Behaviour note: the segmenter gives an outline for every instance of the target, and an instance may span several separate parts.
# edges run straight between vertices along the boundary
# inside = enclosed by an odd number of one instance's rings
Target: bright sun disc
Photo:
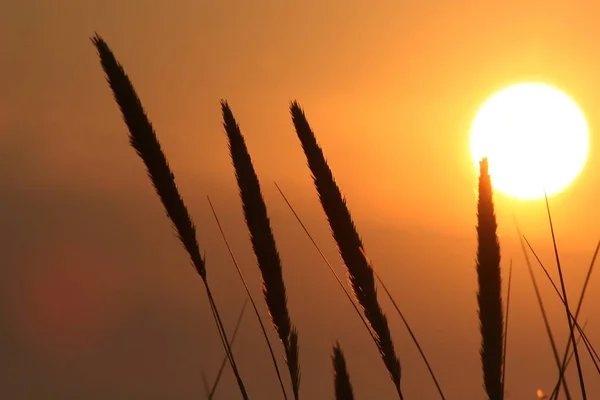
[[[532,199],[554,194],[568,186],[579,174],[583,168],[588,154],[588,130],[585,117],[576,104],[565,94],[557,89],[547,85],[535,83],[523,83],[511,86],[495,94],[480,108],[472,125],[470,142],[471,154],[477,168],[481,159],[487,156],[489,163],[489,169],[494,188],[501,192],[519,198]]]

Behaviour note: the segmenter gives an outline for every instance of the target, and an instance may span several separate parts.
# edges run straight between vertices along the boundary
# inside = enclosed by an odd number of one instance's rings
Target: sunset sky
[[[345,272],[317,197],[288,110],[291,99],[300,102],[346,198],[368,253],[419,338],[449,399],[483,399],[476,297],[475,237],[477,172],[469,154],[469,129],[479,107],[495,92],[516,82],[546,82],[566,92],[586,115],[590,133],[590,152],[583,173],[564,191],[549,199],[571,299],[576,301],[596,243],[600,238],[597,209],[600,202],[600,162],[598,148],[600,81],[600,5],[588,0],[554,1],[368,0],[170,0],[0,0],[0,391],[5,399],[203,399],[202,372],[212,384],[223,355],[202,284],[188,261],[145,174],[143,164],[129,146],[125,127],[89,38],[97,31],[107,42],[128,73],[155,128],[198,229],[199,243],[207,258],[207,272],[230,331],[246,297],[205,199],[210,195],[265,319],[259,274],[249,242],[221,119],[219,100],[227,99],[242,129],[259,176],[283,263],[291,316],[299,331],[303,399],[330,399],[333,395],[331,352],[336,339],[344,349],[357,399],[395,398],[395,391],[376,349],[337,284],[278,193],[272,181],[280,185],[339,273]],[[498,193],[495,197],[505,282],[511,258],[514,266],[508,341],[507,392],[512,399],[534,399],[537,388],[550,392],[556,380],[556,369],[513,222],[513,216],[556,278],[557,274],[543,200],[521,201]],[[251,399],[280,399],[280,393],[255,316],[247,311],[234,351]],[[380,292],[402,366],[402,385],[406,399],[434,399],[437,395],[427,371],[397,314]],[[550,286],[535,267],[562,353],[567,337],[566,315]],[[600,313],[591,305],[600,302],[600,278],[593,276],[583,312],[588,337],[600,347]],[[600,382],[586,353],[582,355],[590,398],[600,398]],[[230,369],[219,386],[218,399],[239,398]],[[569,373],[571,391],[577,395],[574,364]]]

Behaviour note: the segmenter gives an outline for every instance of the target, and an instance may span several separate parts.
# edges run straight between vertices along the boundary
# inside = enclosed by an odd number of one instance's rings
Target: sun
[[[494,188],[499,191],[511,196],[524,199],[534,199],[557,193],[567,187],[581,172],[587,159],[589,142],[587,125],[585,117],[574,101],[561,91],[551,86],[538,83],[521,83],[506,88],[493,95],[478,111],[471,128],[470,146],[472,159],[478,170],[481,158],[488,157],[489,169]]]

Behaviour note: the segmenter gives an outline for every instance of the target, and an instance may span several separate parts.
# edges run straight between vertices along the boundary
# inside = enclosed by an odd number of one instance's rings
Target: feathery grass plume
[[[354,398],[352,387],[346,365],[345,359],[339,343],[334,344],[332,360],[334,372],[334,376],[335,396],[336,400],[353,400]]]
[[[587,400],[587,397],[584,379],[576,341],[574,334],[574,320],[571,319],[571,313],[568,301],[566,286],[563,277],[561,264],[555,236],[554,229],[547,195],[545,192],[545,200],[549,223],[553,245],[559,276],[566,315],[569,328],[569,334],[570,340],[573,346],[574,354],[578,375],[582,397],[583,400]]]
[[[307,160],[321,204],[326,215],[334,238],[337,244],[341,256],[347,268],[350,282],[355,295],[364,312],[375,335],[376,344],[385,365],[397,390],[400,399],[403,399],[401,388],[401,366],[394,347],[387,319],[378,301],[373,270],[367,260],[363,251],[364,247],[339,188],[326,161],[322,150],[318,144],[304,113],[296,101],[291,103],[290,109],[293,123]]]
[[[265,327],[253,297],[242,272],[230,246],[215,209],[209,197],[207,195],[208,202],[222,237],[233,263],[245,289],[248,297],[247,297],[250,301],[260,326],[261,330],[269,351],[277,376],[283,394],[284,400],[287,400],[287,395],[275,355]]]
[[[262,277],[263,283],[263,293],[273,325],[283,345],[295,400],[299,397],[300,374],[298,339],[297,331],[291,321],[287,306],[286,288],[284,284],[282,266],[264,200],[262,196],[259,181],[255,171],[243,136],[231,110],[226,101],[222,101],[223,124],[229,141],[229,148],[242,203],[243,209],[253,248]]]
[[[505,385],[506,359],[508,331],[508,322],[509,318],[511,286],[512,278],[512,258],[509,266],[509,272],[507,292],[506,309],[503,343],[502,369],[501,379],[502,381],[502,398],[506,397],[505,396]]]
[[[544,323],[549,340],[554,358],[559,372],[561,382],[564,387],[567,400],[571,400],[571,395],[564,374],[561,373],[562,369],[561,363],[556,344],[545,309],[539,289],[527,251],[525,247],[525,243],[518,226],[516,227],[520,240],[521,248],[524,256],[530,277],[531,278],[535,293]]]
[[[503,334],[503,317],[501,287],[500,258],[500,248],[497,235],[497,225],[494,209],[491,179],[488,170],[488,161],[485,157],[480,163],[479,192],[477,214],[477,234],[478,242],[476,268],[478,279],[478,289],[477,298],[482,342],[480,351],[485,389],[489,400],[502,400],[502,376]]]
[[[146,114],[134,88],[123,68],[116,58],[106,42],[97,34],[91,39],[97,51],[103,70],[129,131],[129,141],[146,166],[147,173],[177,233],[178,238],[188,253],[193,265],[203,281],[223,346],[230,362],[243,398],[248,398],[245,388],[238,371],[218,310],[207,281],[205,262],[200,253],[195,227],[176,185],[174,175],[171,170],[157,138],[156,134]]]

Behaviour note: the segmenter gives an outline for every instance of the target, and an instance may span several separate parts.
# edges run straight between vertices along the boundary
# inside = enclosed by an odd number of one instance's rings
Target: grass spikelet
[[[334,380],[335,396],[336,400],[353,400],[354,398],[352,387],[346,365],[345,359],[339,343],[334,344],[332,360],[334,372]]]
[[[396,388],[400,399],[403,399],[400,383],[401,375],[401,366],[394,347],[387,319],[378,301],[373,270],[365,257],[363,243],[357,231],[344,199],[329,167],[304,114],[297,102],[292,102],[290,109],[295,130],[302,145],[314,182],[321,204],[326,215],[334,238],[341,256],[347,268],[350,282],[355,295],[375,335],[375,341],[381,356]]]
[[[193,265],[202,278],[206,280],[206,271],[204,259],[201,257],[199,248],[196,238],[196,229],[176,185],[174,176],[157,138],[156,134],[127,75],[104,40],[100,36],[96,36],[91,40],[96,47],[109,84],[129,131],[129,139],[130,143],[144,163],[149,177],[166,211],[168,218],[172,221],[178,237],[190,256]]]
[[[480,353],[483,373],[484,387],[489,400],[502,400],[502,388],[503,331],[503,317],[501,287],[500,258],[500,248],[497,235],[497,226],[493,203],[491,179],[488,170],[488,161],[484,158],[480,163],[479,192],[477,215],[477,234],[478,242],[476,268],[478,279],[478,291],[477,296],[481,335],[482,339]]]
[[[117,60],[107,44],[97,33],[91,40],[97,50],[103,70],[129,131],[129,139],[130,143],[144,163],[149,177],[174,227],[180,241],[188,253],[194,267],[203,281],[223,346],[230,362],[243,398],[248,399],[247,394],[236,365],[219,313],[208,284],[206,272],[205,262],[200,253],[195,227],[175,182],[175,177],[162,150],[154,130],[146,114],[134,88],[123,68]]]
[[[252,245],[263,280],[263,293],[270,315],[272,323],[283,345],[295,400],[299,397],[300,374],[298,342],[298,337],[296,329],[292,324],[288,311],[286,289],[284,284],[282,266],[259,183],[254,167],[243,136],[230,108],[226,101],[221,102],[224,126],[229,142],[229,147],[242,202],[245,219],[250,235]]]

